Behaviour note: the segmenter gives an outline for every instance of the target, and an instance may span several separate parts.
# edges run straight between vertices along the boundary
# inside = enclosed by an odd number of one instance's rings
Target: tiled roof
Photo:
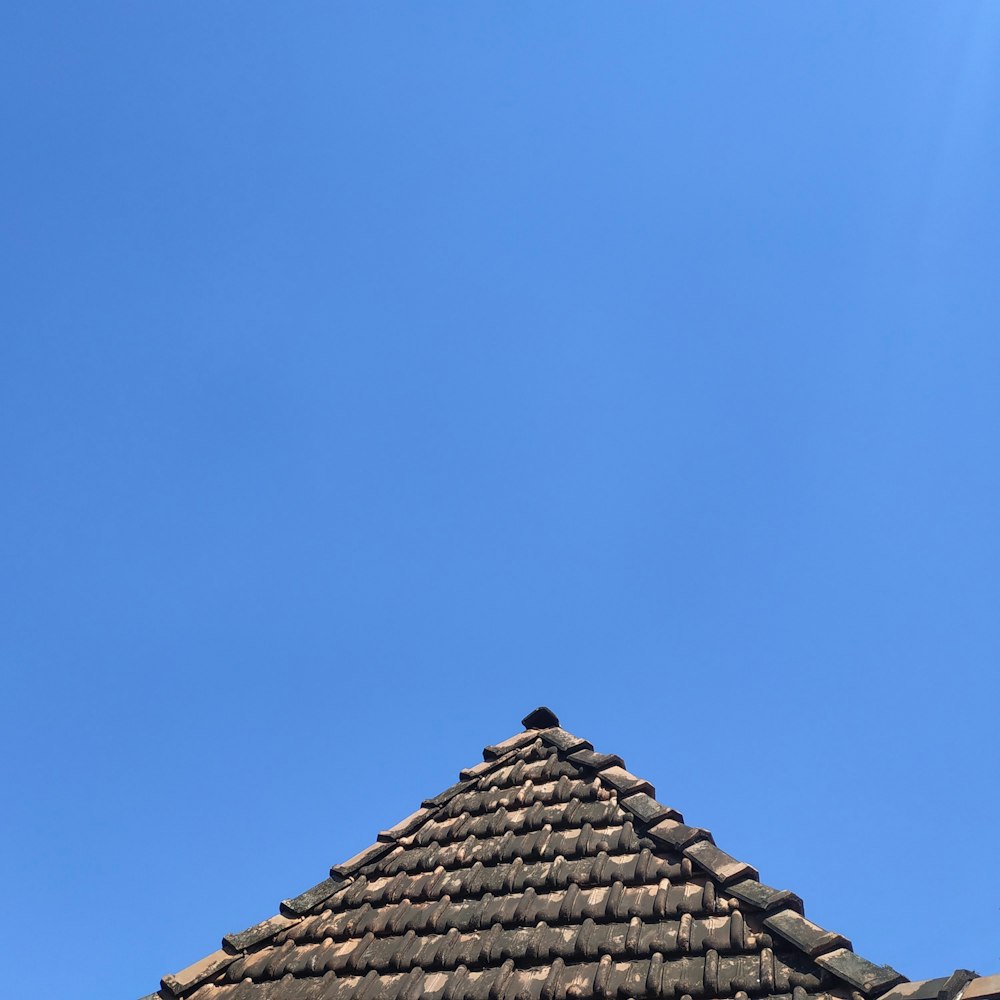
[[[626,770],[623,761],[562,730],[551,711],[539,708],[524,720],[525,731],[485,750],[483,762],[461,772],[459,782],[430,800],[312,888],[282,903],[279,914],[223,940],[221,949],[164,980],[157,996],[166,1000],[542,1000],[600,997],[639,997],[810,1000],[982,1000],[1000,996],[1000,976],[983,978],[964,972],[919,984],[853,953],[849,940],[806,920],[799,896],[761,884],[755,869],[720,850],[708,831],[685,824],[679,812],[656,801],[653,786]]]

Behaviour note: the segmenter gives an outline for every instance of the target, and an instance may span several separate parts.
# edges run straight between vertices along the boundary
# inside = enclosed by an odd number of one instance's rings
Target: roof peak
[[[522,719],[522,724],[526,730],[545,729],[559,727],[560,723],[558,717],[548,708],[544,706],[540,706],[532,711]]]

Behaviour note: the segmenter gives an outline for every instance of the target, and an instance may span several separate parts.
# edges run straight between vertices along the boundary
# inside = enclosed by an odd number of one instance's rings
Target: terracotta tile
[[[903,982],[894,987],[882,997],[882,1000],[937,1000],[938,993],[949,977],[942,977],[937,979],[913,982]]]
[[[592,744],[559,728],[549,728],[541,731],[540,735],[543,742],[558,749],[562,753],[569,754],[577,751],[594,749]]]
[[[243,931],[224,936],[222,943],[235,951],[241,951],[251,947],[287,928],[297,923],[299,918],[283,916],[279,914],[269,918]]]
[[[409,834],[418,827],[427,819],[434,814],[434,809],[422,807],[403,820],[386,830],[378,833],[378,841],[389,842],[397,840]]]
[[[733,858],[708,841],[704,839],[685,848],[684,853],[723,884],[748,879],[756,879],[759,873],[749,865]]]
[[[980,1000],[1000,996],[1000,974],[983,977],[979,977],[970,982],[962,995],[961,1000]]]
[[[162,982],[163,987],[178,995],[193,988],[225,968],[234,961],[235,956],[224,950],[218,950],[175,974],[164,976]]]
[[[483,753],[485,761],[491,761],[509,752],[520,748],[533,742],[538,738],[538,731],[527,731],[516,734],[499,743],[484,748]]]
[[[965,969],[956,969],[946,980],[937,994],[937,1000],[954,1000],[961,995],[972,980],[978,978],[976,973]]]
[[[759,882],[755,877],[735,882],[726,887],[726,892],[739,899],[767,912],[779,909],[792,909],[799,913],[803,912],[802,900],[795,894],[787,890],[778,890]]]
[[[600,771],[600,778],[602,782],[611,786],[618,792],[620,797],[636,793],[645,793],[655,798],[655,790],[650,783],[634,775],[620,766],[613,765]]]
[[[335,875],[314,886],[295,897],[283,901],[281,905],[295,915],[303,915],[311,910],[315,906],[330,897],[345,885],[345,879],[339,875]]]
[[[864,959],[847,949],[842,948],[816,957],[816,961],[821,966],[867,994],[877,996],[903,980],[903,976],[889,966],[878,966]]]
[[[658,802],[650,794],[639,792],[621,800],[621,804],[624,809],[630,812],[643,822],[649,824],[654,824],[664,819],[671,819],[677,822],[683,822],[683,816],[677,811]]]
[[[477,779],[482,775],[490,770],[496,762],[485,760],[478,764],[460,771],[459,776],[460,781],[467,781]]]
[[[652,826],[647,830],[647,835],[655,841],[672,848],[679,850],[699,840],[712,840],[711,834],[704,829],[688,826],[670,819],[666,819]]]
[[[346,861],[331,868],[331,876],[347,876],[378,859],[395,849],[395,845],[388,843],[377,843],[365,849]]]
[[[846,938],[822,928],[807,919],[799,913],[792,910],[782,910],[764,919],[764,926],[790,941],[809,955],[813,957],[837,948],[850,948],[851,944]]]
[[[569,755],[569,760],[576,765],[597,770],[613,766],[624,767],[624,761],[616,755],[599,753],[589,750],[582,750]]]

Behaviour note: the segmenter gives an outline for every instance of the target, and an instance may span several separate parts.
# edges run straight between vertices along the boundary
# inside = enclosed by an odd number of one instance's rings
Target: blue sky
[[[808,915],[916,980],[965,968],[1000,972],[997,701],[1000,654],[1000,281],[1000,8],[984,3],[508,4],[244,3],[12,3],[0,13],[2,232],[0,650],[7,680],[3,727],[5,988],[10,996],[136,997],[314,882],[470,764],[538,703],[552,705],[568,728],[625,760],[724,848],[805,897]]]

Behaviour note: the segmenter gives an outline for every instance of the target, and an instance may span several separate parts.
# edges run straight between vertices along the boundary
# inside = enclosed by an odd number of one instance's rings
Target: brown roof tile
[[[836,948],[851,948],[850,942],[842,936],[826,930],[808,920],[796,910],[786,909],[777,912],[764,920],[764,926],[790,941],[812,957],[831,951]]]
[[[666,819],[649,827],[647,834],[657,842],[667,847],[680,850],[698,840],[705,840],[712,841],[712,837],[709,832],[700,828],[692,827],[671,819]]]
[[[818,957],[816,962],[824,968],[832,972],[866,994],[876,996],[905,979],[899,973],[887,966],[878,966],[853,953],[847,948],[841,948]]]
[[[684,849],[685,855],[690,858],[725,885],[738,881],[758,878],[758,872],[751,866],[733,858],[706,839],[697,841]]]
[[[647,824],[654,824],[664,819],[672,819],[678,822],[683,822],[683,816],[679,812],[656,801],[651,795],[644,792],[639,792],[628,796],[621,801],[622,807]]]
[[[295,915],[303,915],[319,903],[331,897],[344,885],[346,880],[339,875],[332,875],[326,879],[295,897],[282,901],[282,907]]]
[[[727,892],[744,902],[748,903],[752,906],[768,912],[779,909],[792,909],[800,913],[803,912],[802,900],[795,894],[787,890],[777,890],[760,882],[755,877],[732,883],[727,886]]]
[[[856,990],[870,999],[904,980],[899,974],[856,957],[846,940],[803,919],[798,896],[759,884],[755,870],[718,849],[709,831],[685,825],[679,813],[655,801],[652,785],[627,771],[619,757],[594,752],[590,743],[564,731],[551,711],[539,708],[525,718],[526,731],[486,748],[483,763],[463,770],[459,783],[425,802],[417,812],[379,834],[378,842],[331,870],[331,877],[283,904],[283,914],[223,939],[225,948],[163,982],[163,996],[200,1000],[562,1000],[573,997],[667,997],[679,1000],[770,998],[774,1000],[857,1000]],[[981,1000],[993,994],[966,995],[942,1000]],[[890,1000],[939,1000],[903,994]]]
[[[234,961],[234,956],[231,952],[224,950],[218,950],[182,970],[176,974],[164,976],[161,982],[163,987],[177,996],[196,987],[227,967]]]
[[[970,982],[961,996],[961,1000],[981,1000],[1000,996],[1000,974],[977,978]]]
[[[299,918],[295,917],[289,917],[279,914],[263,921],[241,932],[225,935],[223,939],[223,946],[235,952],[243,951],[267,939],[297,923]]]
[[[554,747],[563,753],[568,754],[574,752],[594,749],[592,744],[585,740],[575,736],[558,727],[554,727],[541,731],[541,739],[548,745]]]

